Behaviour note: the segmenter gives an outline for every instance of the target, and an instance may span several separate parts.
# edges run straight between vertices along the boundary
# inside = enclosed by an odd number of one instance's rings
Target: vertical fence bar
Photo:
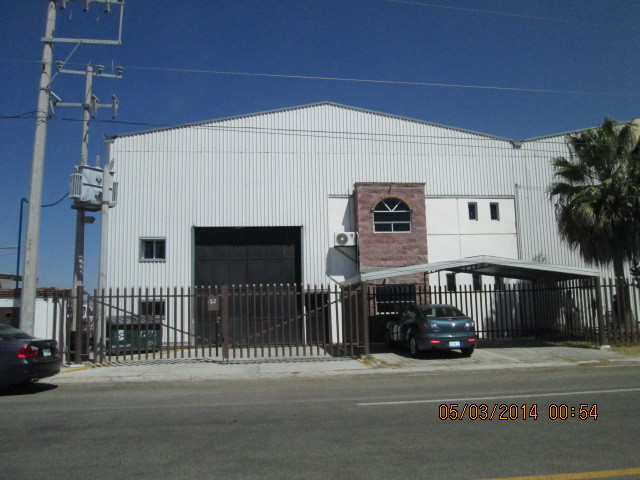
[[[114,342],[116,346],[119,333],[119,318],[118,314],[120,305],[120,301],[119,288],[116,287],[115,298],[118,303],[114,314],[114,304],[113,289],[109,288],[109,321],[107,326],[109,329],[109,338],[110,340],[108,348],[110,362],[115,349],[115,357],[116,363],[119,359],[119,352],[117,347],[114,348]],[[115,331],[112,322],[112,320],[115,325]]]
[[[208,285],[207,294],[207,331],[208,353],[209,358],[217,357],[218,339],[218,317],[220,305],[220,301],[217,292],[217,286],[213,285]]]
[[[311,297],[313,300],[312,305],[313,320],[313,324],[310,317],[311,333],[310,337],[311,343],[310,354],[313,355],[313,347],[315,343],[316,355],[319,355],[319,324],[318,320],[319,308],[319,300],[318,285],[314,283],[314,290]],[[314,328],[315,326],[315,333],[313,332]]]
[[[638,295],[639,291],[637,282],[633,280],[631,283],[631,290],[633,293],[632,297],[633,303],[631,306],[632,316],[633,323],[632,334],[629,341],[636,343],[639,341],[640,333],[640,322],[638,318]]]
[[[233,346],[235,356],[235,350],[239,350],[237,354],[241,359],[246,355],[243,348],[244,327],[249,325],[248,320],[244,319],[247,317],[244,307],[247,294],[245,286],[240,284],[235,287],[233,295],[234,295],[233,307],[229,322],[232,327],[232,331],[230,341]]]
[[[285,302],[284,285],[279,283],[279,306],[278,310],[279,314],[280,342],[281,340],[280,348],[280,352],[281,356],[285,357],[285,341],[286,337],[285,326],[287,322],[286,319],[285,308],[284,306]]]
[[[244,342],[246,349],[247,358],[252,358],[252,344],[255,333],[255,324],[252,320],[252,313],[255,302],[255,298],[253,295],[253,289],[251,284],[245,284],[245,293],[243,313],[243,321],[246,322],[246,338]],[[255,350],[254,351],[253,357],[256,357]]]
[[[308,306],[308,301],[307,297],[308,293],[308,285],[307,287],[302,283],[300,283],[300,327],[299,331],[298,340],[302,356],[306,355],[307,326]],[[297,356],[301,353],[296,352]]]
[[[249,307],[247,310],[247,324],[249,329],[250,329],[247,343],[249,351],[253,348],[253,357],[258,358],[258,346],[257,342],[258,336],[258,314],[259,298],[256,284],[252,284],[250,288],[250,294],[248,298],[250,302]]]
[[[361,323],[363,328],[363,334],[364,352],[365,356],[370,354],[369,323],[369,315],[367,311],[367,295],[366,282],[360,285],[360,305],[361,315],[355,317],[360,325]]]
[[[600,276],[595,278],[596,300],[597,323],[598,325],[598,342],[600,345],[604,345],[608,343],[607,333],[605,327],[605,320],[603,314],[603,307],[602,288]]]
[[[223,285],[221,289],[220,306],[221,310],[222,328],[222,339],[223,361],[229,364],[229,290],[227,285]]]
[[[50,338],[55,339],[57,342],[58,334],[57,328],[59,322],[58,318],[59,302],[62,296],[59,290],[54,291],[52,300],[53,302],[53,313],[52,330],[52,334]],[[60,345],[57,346],[60,348]]]
[[[271,333],[272,329],[271,300],[271,289],[269,284],[266,284],[265,287],[266,291],[264,295],[265,295],[266,310],[267,326],[267,356],[271,358],[271,348],[272,342]],[[263,311],[263,318],[264,316],[264,309]]]

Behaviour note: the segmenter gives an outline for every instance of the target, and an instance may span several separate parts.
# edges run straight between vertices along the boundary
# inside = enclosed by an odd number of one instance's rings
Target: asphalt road
[[[484,479],[546,475],[579,474],[555,478],[595,478],[592,472],[618,470],[607,478],[640,478],[640,372],[637,366],[606,367],[584,366],[570,368],[490,371],[482,373],[391,374],[237,381],[225,380],[167,383],[123,383],[104,385],[71,385],[39,384],[24,392],[9,391],[0,397],[1,421],[0,476],[3,480],[31,478],[72,479],[317,479]],[[463,420],[440,420],[440,416],[453,416],[464,415]]]

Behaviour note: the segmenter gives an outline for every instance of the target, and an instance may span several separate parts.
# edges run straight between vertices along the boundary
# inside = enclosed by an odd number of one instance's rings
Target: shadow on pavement
[[[479,339],[476,349],[519,348],[533,348],[556,347],[558,344],[540,339],[532,338],[522,338],[518,339]],[[372,344],[370,347],[370,354],[383,353],[392,353],[404,357],[411,358],[408,349],[400,346],[389,348],[382,344]],[[452,350],[450,351],[439,351],[427,352],[421,355],[421,357],[428,358],[457,358],[462,356],[458,350]]]
[[[5,396],[32,395],[35,394],[42,393],[56,389],[58,386],[54,384],[36,382],[21,386],[16,386],[4,387],[0,388],[0,397]]]

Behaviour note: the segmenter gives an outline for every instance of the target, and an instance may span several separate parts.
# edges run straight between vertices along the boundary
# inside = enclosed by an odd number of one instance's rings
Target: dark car
[[[431,304],[427,305],[413,305],[408,307],[394,320],[386,323],[385,342],[389,347],[395,344],[408,346],[412,356],[416,356],[421,352],[431,350],[446,350],[459,349],[465,357],[471,356],[478,340],[473,319],[466,315],[454,306],[441,304]]]
[[[13,385],[26,385],[36,380],[58,374],[61,368],[62,359],[56,340],[48,340],[38,339],[22,331],[0,323],[0,387],[5,387]]]

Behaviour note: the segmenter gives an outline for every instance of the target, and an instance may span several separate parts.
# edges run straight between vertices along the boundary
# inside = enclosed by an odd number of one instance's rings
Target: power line
[[[595,96],[616,97],[640,97],[638,93],[614,92],[601,92],[573,90],[568,90],[533,88],[463,84],[393,80],[371,79],[306,75],[278,74],[270,73],[211,70],[183,68],[137,66],[124,66],[125,69],[134,70],[203,74],[235,76],[291,79],[302,80],[314,80],[361,83],[414,86],[469,89],[503,91],[531,93]],[[0,62],[23,62],[36,63],[27,61],[11,59],[0,59]]]
[[[0,119],[30,119],[34,118],[35,111],[32,111],[21,114],[8,116],[3,115],[1,117],[0,115]]]
[[[431,8],[442,9],[475,13],[490,15],[502,16],[532,20],[571,24],[581,26],[596,27],[617,30],[627,30],[640,32],[640,28],[636,26],[621,24],[622,25],[605,24],[549,17],[545,17],[530,15],[470,8],[428,3],[406,0],[383,0],[389,3],[403,4]]]
[[[194,123],[180,124],[156,124],[144,122],[135,122],[116,120],[92,120],[96,123],[123,124],[128,125],[143,126],[160,129],[167,129],[189,128],[205,130],[215,130],[229,132],[292,136],[354,140],[379,141],[413,144],[417,143],[450,146],[469,147],[469,143],[463,140],[441,135],[422,135],[398,133],[386,133],[307,129],[298,129],[248,126],[233,126],[216,124],[229,119],[222,118]],[[547,139],[558,137],[564,137],[568,134],[577,133],[590,128],[579,129],[568,132],[563,132],[527,139],[511,139],[434,123],[413,119],[404,119],[408,121],[417,121],[429,126],[450,130],[473,136],[472,142],[495,142],[530,141],[544,139],[546,144],[567,146],[565,141],[551,141]],[[79,122],[83,120],[73,118],[53,117],[52,120]],[[438,142],[429,143],[421,140],[434,140]],[[403,117],[390,114],[391,117],[403,119]],[[630,122],[618,122],[619,126]],[[504,147],[488,147],[487,148],[501,149]],[[442,139],[448,141],[443,144]]]
[[[403,81],[337,77],[316,76],[308,75],[295,75],[248,72],[242,72],[211,70],[189,69],[185,69],[162,67],[152,67],[126,66],[125,68],[133,70],[163,71],[174,72],[242,76],[295,79],[333,81],[363,83],[399,85],[454,88],[487,90],[510,91],[533,93],[566,94],[577,95],[602,96],[623,96],[640,97],[640,94],[629,93],[597,92],[545,89],[480,85],[442,83],[432,82]]]

